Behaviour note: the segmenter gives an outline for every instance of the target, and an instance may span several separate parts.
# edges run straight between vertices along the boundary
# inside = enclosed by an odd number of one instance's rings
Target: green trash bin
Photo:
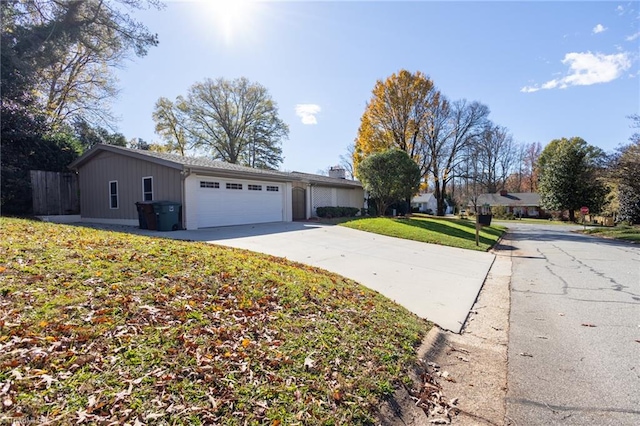
[[[157,230],[160,231],[174,231],[181,228],[180,217],[180,212],[181,204],[176,202],[168,201],[157,201],[153,203],[154,211],[156,216]]]

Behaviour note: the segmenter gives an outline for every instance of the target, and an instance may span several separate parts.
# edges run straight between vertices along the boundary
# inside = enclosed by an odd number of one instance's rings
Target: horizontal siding
[[[181,176],[179,170],[109,152],[101,152],[79,169],[81,208],[81,215],[86,218],[121,219],[137,219],[137,213],[135,203],[142,200],[142,178],[153,176],[153,199],[181,202]],[[111,209],[109,202],[109,181],[118,181],[119,209]]]

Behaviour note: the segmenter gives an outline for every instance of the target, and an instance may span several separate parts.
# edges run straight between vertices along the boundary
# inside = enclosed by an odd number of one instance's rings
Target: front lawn
[[[415,349],[431,325],[384,297],[341,276],[274,257],[200,243],[175,241],[48,223],[2,218],[0,253],[0,424],[127,424],[318,425],[373,424],[380,400],[408,377],[407,372],[415,360]]]
[[[409,218],[391,218],[387,217],[363,218],[340,221],[340,225],[364,231],[400,238],[429,243],[474,250],[486,251],[493,246],[505,231],[506,227],[494,225],[490,227],[483,227],[480,232],[479,247],[475,243],[475,221],[461,219],[439,218],[423,215],[414,215]]]
[[[640,226],[618,225],[614,227],[596,227],[587,229],[581,232],[592,235],[603,237],[616,239],[639,243],[640,243]]]

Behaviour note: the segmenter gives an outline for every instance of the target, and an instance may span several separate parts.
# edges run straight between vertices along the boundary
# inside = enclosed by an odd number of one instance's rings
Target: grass
[[[495,225],[481,228],[479,236],[479,246],[475,245],[475,222],[464,219],[437,218],[425,215],[415,214],[408,218],[390,218],[386,217],[349,219],[340,221],[340,225],[364,231],[395,237],[417,241],[473,250],[486,251],[493,246],[505,231],[504,227]]]
[[[640,243],[640,226],[618,225],[614,227],[599,227],[589,228],[581,232],[588,234],[606,238],[610,238],[638,243]]]
[[[415,349],[431,326],[395,303],[341,276],[274,257],[200,243],[172,241],[85,228],[16,219],[1,218],[0,253],[0,423],[67,424],[130,424],[313,425],[374,424],[380,400],[407,378],[415,359]]]

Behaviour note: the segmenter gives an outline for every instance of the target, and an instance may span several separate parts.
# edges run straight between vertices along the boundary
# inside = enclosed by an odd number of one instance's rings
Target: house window
[[[200,187],[203,188],[219,188],[219,182],[205,181],[200,181]]]
[[[118,182],[116,181],[110,181],[109,184],[109,198],[110,208],[113,209],[118,209],[119,207],[118,192]]]
[[[242,184],[234,183],[226,183],[226,189],[241,190],[242,190],[243,185]]]
[[[142,182],[143,190],[142,188],[143,196],[143,201],[152,201],[153,199],[153,178],[151,177],[144,177],[142,178]]]
[[[266,189],[267,191],[272,192],[277,192],[279,191],[279,187],[277,186],[267,186]]]
[[[253,191],[262,191],[262,185],[249,184],[248,186],[248,190]]]

